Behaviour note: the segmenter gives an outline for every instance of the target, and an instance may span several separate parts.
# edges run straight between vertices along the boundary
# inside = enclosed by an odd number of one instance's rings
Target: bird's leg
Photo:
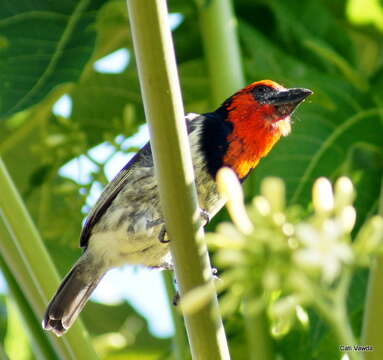
[[[180,295],[178,290],[176,290],[176,292],[173,298],[173,301],[172,302],[174,306],[178,306],[180,299]]]
[[[174,274],[174,280],[173,278],[174,284],[175,292],[172,302],[173,306],[177,306],[179,303],[180,299],[180,295],[178,287],[177,279],[176,278]]]
[[[205,210],[201,208],[200,211],[200,215],[201,217],[205,222],[203,226],[207,226],[208,225],[210,221],[210,217],[209,213]],[[165,239],[166,235],[166,230],[165,225],[163,225],[160,232],[158,237],[160,242],[163,243],[168,243],[170,239]],[[180,295],[178,290],[177,289],[173,299],[173,306],[177,306],[180,300]],[[212,275],[214,279],[219,279],[217,275],[218,272],[216,268],[212,268]],[[175,283],[177,287],[177,284],[176,280],[175,278]]]
[[[166,238],[166,229],[165,225],[163,225],[160,232],[158,236],[158,238],[161,243],[167,243],[171,240],[167,239]],[[206,226],[209,224],[210,220],[210,215],[206,210],[202,209],[200,209],[200,215],[204,222],[204,225],[202,226]]]

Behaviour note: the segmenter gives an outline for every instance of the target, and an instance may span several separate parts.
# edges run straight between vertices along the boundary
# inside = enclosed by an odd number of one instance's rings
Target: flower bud
[[[258,213],[262,216],[266,216],[270,215],[271,209],[270,205],[266,198],[265,198],[262,196],[256,196],[253,200],[253,205]]]
[[[294,311],[295,313],[295,308],[297,305],[297,298],[294,296],[290,295],[277,300],[272,305],[270,309],[270,315],[275,317],[290,316]]]
[[[303,327],[307,329],[309,326],[309,322],[310,322],[308,313],[307,312],[301,305],[297,305],[295,309],[297,318],[299,321],[303,326]]]
[[[271,207],[272,212],[279,212],[283,211],[285,204],[285,187],[283,182],[281,179],[274,177],[268,177],[262,181],[261,188],[261,193],[268,201]]]
[[[334,208],[334,200],[332,188],[330,181],[326,178],[322,177],[315,181],[313,188],[312,196],[313,200],[313,204],[315,211],[319,214],[327,213],[331,212]]]
[[[246,234],[250,234],[253,230],[253,226],[247,214],[244,203],[244,198],[242,188],[240,184],[236,175],[233,170],[227,167],[223,167],[218,171],[216,179],[219,193],[225,198],[227,199],[227,208],[233,221],[237,227],[242,233]]]
[[[361,229],[354,243],[354,248],[357,256],[366,256],[370,255],[377,250],[379,246],[383,244],[383,217],[378,215],[371,218]]]
[[[295,315],[297,303],[297,299],[293,296],[288,296],[283,298],[276,301],[270,308],[270,316],[272,320],[272,334],[276,337],[280,337],[287,333],[291,327],[295,319]]]
[[[352,204],[355,196],[355,192],[351,180],[347,177],[342,176],[338,179],[335,184],[335,207],[337,211],[337,212],[341,211],[344,207]]]
[[[343,207],[339,215],[339,219],[344,232],[347,234],[351,233],[352,230],[355,224],[356,218],[356,212],[354,207],[350,205],[346,205],[348,206]]]

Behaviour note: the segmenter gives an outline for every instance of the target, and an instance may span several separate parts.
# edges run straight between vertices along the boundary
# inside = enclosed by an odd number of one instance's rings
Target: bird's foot
[[[180,300],[180,294],[178,290],[176,290],[176,292],[173,298],[173,300],[172,302],[174,306],[177,306],[179,304]],[[212,267],[214,268],[210,269],[212,270],[212,274],[213,280],[220,280],[220,279],[217,274],[218,274],[218,272],[217,268]],[[174,279],[174,283],[177,288],[177,281],[175,277]]]
[[[212,276],[213,280],[220,280],[219,276],[218,275],[218,269],[214,267],[211,268],[212,272]]]
[[[163,225],[160,232],[158,236],[159,241],[162,243],[168,243],[170,241],[167,237],[166,239],[167,235],[167,234],[165,225]]]
[[[170,240],[167,238],[167,234],[165,225],[163,225],[160,232],[158,236],[159,241],[162,243],[168,243]],[[210,220],[210,215],[206,210],[202,209],[200,209],[200,215],[204,222],[204,225],[202,226],[206,226],[209,224]]]
[[[200,215],[203,221],[204,221],[204,225],[203,225],[204,227],[208,225],[210,221],[211,218],[209,213],[204,209],[200,208]]]
[[[179,304],[180,300],[180,295],[178,291],[176,291],[175,296],[174,294],[173,300],[172,302],[174,306],[177,306]]]

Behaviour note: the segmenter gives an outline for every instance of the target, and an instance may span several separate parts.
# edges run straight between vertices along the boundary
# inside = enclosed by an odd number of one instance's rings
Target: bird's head
[[[224,164],[231,167],[236,171],[239,178],[243,178],[247,176],[250,170],[256,166],[261,158],[267,155],[267,154],[282,135],[285,136],[289,134],[291,129],[290,117],[297,106],[313,92],[304,88],[285,88],[272,80],[263,80],[251,84],[239,91],[224,102],[221,108],[226,112],[225,120],[230,122],[234,128],[228,138],[229,146],[225,155]]]
[[[229,111],[230,119],[235,125],[241,122],[260,126],[280,131],[282,135],[288,135],[290,116],[298,105],[306,98],[313,93],[311,90],[303,88],[292,88],[288,89],[271,80],[263,80],[251,84],[239,91],[225,102],[226,109]]]

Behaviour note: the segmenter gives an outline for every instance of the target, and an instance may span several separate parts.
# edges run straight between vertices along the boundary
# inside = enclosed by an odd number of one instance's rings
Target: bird
[[[106,187],[89,213],[82,229],[80,237],[80,245],[83,249],[83,253],[66,276],[48,305],[43,321],[43,328],[60,336],[69,329],[85,305],[88,299],[104,275],[109,269],[128,264],[145,266],[150,268],[173,269],[164,219],[162,212],[154,169],[151,147],[149,142],[143,146]],[[291,116],[297,106],[314,92],[305,88],[286,88],[271,80],[262,80],[250,84],[229,97],[215,111],[203,114],[188,113],[185,117],[195,174],[197,191],[202,217],[208,222],[224,206],[225,201],[218,192],[215,178],[219,169],[224,166],[232,169],[242,183],[261,160],[265,157],[281,137],[289,135],[291,128]]]

